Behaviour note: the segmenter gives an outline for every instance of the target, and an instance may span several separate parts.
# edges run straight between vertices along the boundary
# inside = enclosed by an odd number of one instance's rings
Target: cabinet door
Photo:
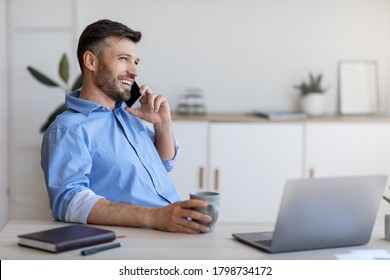
[[[305,177],[316,176],[330,176],[359,175],[379,173],[386,174],[390,174],[390,124],[386,123],[308,123],[306,129],[307,133],[306,150]]]
[[[194,191],[201,190],[206,188],[207,164],[207,153],[208,149],[207,145],[208,137],[208,122],[188,121],[173,121],[173,127],[174,135],[176,140],[180,146],[179,155],[174,168],[170,173],[182,199],[189,199],[189,192]]]
[[[277,214],[283,188],[287,179],[302,177],[303,124],[293,123],[212,123],[210,129],[210,171],[209,182],[215,189],[221,193],[221,203],[220,220],[229,221],[275,221]]]
[[[378,174],[385,174],[390,175],[390,123],[309,123],[307,126],[307,146],[305,169],[305,176],[325,177],[330,176],[361,175]],[[378,213],[376,223],[382,227],[384,214],[388,213],[389,205],[382,199]],[[385,188],[385,195],[389,195],[389,188]]]

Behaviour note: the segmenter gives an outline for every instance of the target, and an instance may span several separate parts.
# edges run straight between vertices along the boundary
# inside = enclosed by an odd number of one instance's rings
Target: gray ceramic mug
[[[209,228],[209,232],[211,232],[215,229],[215,225],[217,221],[219,215],[220,201],[220,194],[216,192],[206,191],[199,191],[195,192],[191,192],[190,195],[190,199],[196,199],[205,201],[209,205],[205,208],[192,208],[195,210],[210,216],[213,220],[209,223],[207,224],[199,221],[195,221],[208,226]]]

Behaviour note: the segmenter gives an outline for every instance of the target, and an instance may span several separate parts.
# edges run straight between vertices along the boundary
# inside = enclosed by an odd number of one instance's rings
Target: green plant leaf
[[[309,72],[308,77],[309,75],[309,79],[308,82],[303,81],[300,85],[296,85],[295,88],[301,92],[301,96],[304,96],[311,93],[323,93],[328,89],[323,87],[322,88],[321,82],[322,84],[322,78],[323,78],[322,74],[318,74],[317,76],[313,75],[313,73]]]
[[[63,81],[67,84],[69,79],[69,65],[67,57],[65,53],[64,53],[61,58],[59,65],[59,75]]]
[[[75,81],[71,89],[71,91],[74,91],[81,88],[82,84],[83,78],[82,74],[80,74]]]
[[[64,103],[57,107],[56,110],[51,113],[44,124],[41,126],[40,131],[42,133],[43,133],[47,130],[50,125],[55,119],[57,116],[58,115],[67,110],[65,103]]]
[[[28,66],[27,69],[34,78],[45,85],[52,87],[59,87],[59,84],[54,81],[48,77],[44,74],[42,73],[30,66]]]

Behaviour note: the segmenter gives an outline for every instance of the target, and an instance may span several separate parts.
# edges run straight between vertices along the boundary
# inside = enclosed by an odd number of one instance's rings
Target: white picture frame
[[[367,61],[353,60],[351,61],[343,61],[339,62],[338,73],[339,71],[339,113],[343,115],[362,115],[377,114],[379,110],[378,76],[378,69],[376,61]]]

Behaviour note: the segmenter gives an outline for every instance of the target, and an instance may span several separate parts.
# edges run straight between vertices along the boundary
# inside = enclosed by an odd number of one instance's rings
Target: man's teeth
[[[120,80],[120,82],[125,84],[132,85],[132,82],[128,80]]]

